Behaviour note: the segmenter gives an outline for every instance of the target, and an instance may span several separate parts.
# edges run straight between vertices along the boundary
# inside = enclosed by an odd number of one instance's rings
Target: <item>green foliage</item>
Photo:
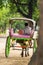
[[[22,16],[18,13],[13,11],[16,11],[14,10],[12,11],[8,6],[7,9],[4,5],[1,9],[0,7],[0,29],[1,31],[0,32],[4,31],[6,29],[6,25],[8,28],[9,24],[9,18],[20,17]]]
[[[6,28],[6,24],[9,22],[7,22],[8,20],[8,16],[7,16],[9,12],[9,8],[3,7],[0,9],[0,28],[4,29],[3,28],[5,29]]]
[[[39,9],[36,7],[35,7],[32,18],[36,21],[40,20],[39,19],[40,13],[39,14]]]
[[[24,23],[26,23],[22,20],[16,20],[18,21],[14,21],[14,23],[12,25],[13,28],[16,29],[24,29]]]
[[[18,9],[16,3],[15,5],[14,0],[0,0],[0,31],[2,28],[3,32],[6,28],[7,27],[9,26],[9,18],[19,17],[23,17],[19,12],[18,14]],[[37,2],[36,1],[38,0],[31,0],[33,1],[32,5],[33,3],[33,11],[32,18],[37,21],[39,18],[39,11],[37,7]],[[23,13],[27,15],[28,14],[29,14],[29,6],[25,5],[20,5],[19,3],[19,6]],[[15,0],[18,1],[18,2],[24,4],[22,3],[26,4],[30,4],[28,3],[32,1],[30,0]],[[22,29],[24,25],[24,24],[23,22],[23,26],[21,22],[19,22],[17,23],[15,24],[17,25],[13,24],[13,28],[14,27],[19,24]],[[39,3],[39,0],[38,1]],[[27,17],[28,17],[29,16],[27,16]],[[3,30],[3,28],[4,28],[4,29]]]

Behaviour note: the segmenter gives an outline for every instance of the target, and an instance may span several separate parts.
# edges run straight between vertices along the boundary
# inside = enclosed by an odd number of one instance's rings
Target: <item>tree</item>
[[[43,0],[40,0],[40,23],[39,24],[40,28],[39,32],[38,45],[38,51],[37,56],[38,58],[37,65],[43,65],[43,49],[42,51],[43,47]]]
[[[43,3],[43,0],[40,0],[40,18],[39,25],[40,27],[39,32],[38,43],[38,47],[36,52],[33,56],[32,59],[28,65],[43,65],[43,5],[42,7]]]
[[[34,12],[34,8],[37,7],[37,0],[12,0],[10,1],[14,4],[16,4],[17,10],[17,11],[23,15],[23,16],[28,18],[32,18],[33,12]]]
[[[8,23],[8,19],[12,17],[22,17],[31,18],[37,21],[39,18],[39,11],[37,5],[37,0],[0,0],[0,13],[1,11],[0,16],[0,22],[6,22],[7,25]]]

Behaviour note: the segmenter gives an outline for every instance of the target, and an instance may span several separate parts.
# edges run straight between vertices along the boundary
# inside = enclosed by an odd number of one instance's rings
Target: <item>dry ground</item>
[[[32,51],[31,49],[30,56],[26,57],[21,57],[21,50],[13,50],[11,47],[10,52],[10,53],[8,58],[5,57],[5,50],[6,38],[0,38],[0,65],[28,65],[29,60],[30,62],[30,58],[32,55]]]

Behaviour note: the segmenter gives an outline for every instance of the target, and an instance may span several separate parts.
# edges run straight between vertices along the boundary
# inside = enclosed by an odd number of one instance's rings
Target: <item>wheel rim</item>
[[[9,56],[10,48],[10,36],[7,37],[6,45],[5,52],[5,56],[8,57]]]

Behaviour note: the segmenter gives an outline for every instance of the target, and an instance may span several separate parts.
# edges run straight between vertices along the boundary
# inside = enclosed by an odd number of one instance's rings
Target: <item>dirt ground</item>
[[[27,57],[21,57],[21,55],[19,53],[16,53],[16,52],[19,52],[15,50],[10,50],[11,51],[8,58],[5,57],[5,54],[4,51],[2,53],[0,53],[0,65],[28,65],[29,62],[30,60],[30,56]],[[14,54],[15,53],[15,54]]]
[[[28,64],[30,60],[30,58],[32,55],[32,51],[29,53],[31,54],[30,56],[26,57],[21,57],[21,50],[13,50],[13,48],[10,49],[10,53],[8,58],[5,57],[5,49],[6,39],[4,39],[0,38],[0,65],[28,65]]]
[[[22,57],[24,58],[20,57],[12,57],[6,58],[3,56],[4,57],[0,57],[0,65],[28,65],[29,60],[30,61],[29,57]]]

